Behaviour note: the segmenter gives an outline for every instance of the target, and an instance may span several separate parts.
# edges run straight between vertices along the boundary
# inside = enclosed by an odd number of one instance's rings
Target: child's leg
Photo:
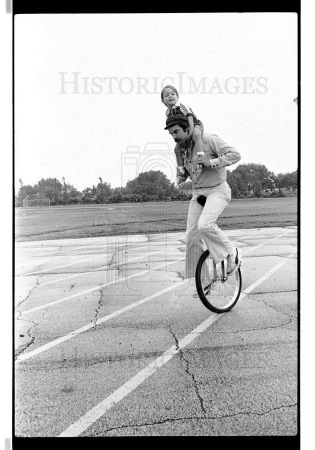
[[[176,144],[174,151],[175,152],[177,164],[176,181],[177,186],[179,187],[185,182],[187,178],[187,174],[185,174],[184,161],[182,155],[182,149],[179,144]]]
[[[195,143],[193,151],[193,157],[194,159],[197,155],[197,152],[204,152],[204,150],[202,138],[203,132],[201,128],[197,125],[194,128],[193,135],[192,137]]]
[[[184,163],[182,155],[182,150],[181,146],[177,143],[174,150],[176,157],[177,167],[183,167]]]

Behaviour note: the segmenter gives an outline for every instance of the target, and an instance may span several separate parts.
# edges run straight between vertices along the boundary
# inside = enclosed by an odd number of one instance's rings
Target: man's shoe
[[[242,254],[242,250],[237,248],[236,249],[236,256],[234,257],[230,255],[228,255],[227,260],[227,275],[231,275],[235,272],[236,272],[239,267],[241,263]]]

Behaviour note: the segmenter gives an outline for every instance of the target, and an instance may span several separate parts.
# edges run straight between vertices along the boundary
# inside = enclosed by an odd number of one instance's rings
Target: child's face
[[[167,107],[175,105],[178,99],[178,98],[174,90],[170,88],[166,88],[163,92],[163,102]]]

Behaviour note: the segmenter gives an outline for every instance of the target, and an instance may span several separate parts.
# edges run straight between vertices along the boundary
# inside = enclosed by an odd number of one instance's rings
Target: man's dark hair
[[[186,131],[189,126],[186,122],[182,121],[181,121],[176,124],[184,130],[182,131]]]

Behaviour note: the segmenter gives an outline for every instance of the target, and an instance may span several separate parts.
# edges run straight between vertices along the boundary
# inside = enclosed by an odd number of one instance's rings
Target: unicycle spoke
[[[233,275],[227,276],[226,271],[226,267],[223,263],[215,265],[209,254],[209,251],[205,251],[201,256],[198,262],[196,270],[196,285],[199,296],[204,305],[213,312],[219,313],[228,311],[234,307],[240,295],[242,281],[240,268]]]

